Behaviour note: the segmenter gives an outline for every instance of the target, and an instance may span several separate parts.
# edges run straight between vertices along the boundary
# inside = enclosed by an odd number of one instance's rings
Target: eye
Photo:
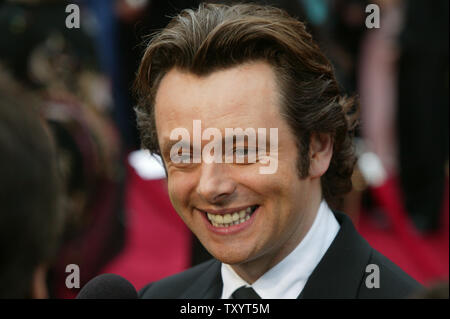
[[[178,152],[172,152],[170,155],[170,161],[174,164],[184,164],[191,163],[192,161],[192,156],[190,152],[186,151],[179,150]]]
[[[246,146],[244,147],[237,147],[233,149],[233,150],[235,157],[235,163],[240,164],[252,164],[257,162],[258,161],[257,150],[256,148],[250,147],[250,148]]]
[[[234,151],[236,155],[241,156],[247,156],[249,151],[247,148],[236,148]]]

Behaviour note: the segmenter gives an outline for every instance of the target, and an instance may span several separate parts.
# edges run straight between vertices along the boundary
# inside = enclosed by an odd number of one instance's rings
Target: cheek
[[[169,197],[176,211],[179,212],[181,211],[183,204],[183,198],[185,197],[183,189],[183,184],[179,182],[181,180],[173,177],[169,177],[171,178],[168,178],[168,191]]]
[[[297,172],[295,162],[287,161],[280,164],[277,174],[263,176],[259,183],[258,182],[261,191],[269,201],[268,202],[268,209],[272,211],[273,216],[269,216],[270,222],[277,232],[281,233],[286,230],[286,227],[290,228],[297,224],[298,212],[300,212],[308,199],[308,193],[306,181],[300,179]]]
[[[274,198],[287,197],[291,192],[294,184],[298,183],[298,176],[294,161],[278,161],[278,168],[276,172],[272,174],[261,174],[259,171],[260,165],[250,165],[236,168],[233,172],[233,175],[240,184],[266,198]]]
[[[259,184],[264,186],[273,196],[282,197],[290,196],[293,190],[296,186],[298,184],[299,180],[295,166],[292,161],[279,161],[277,172],[275,174],[271,174],[263,175],[259,174]]]
[[[190,176],[187,176],[187,174],[182,174],[176,173],[172,175],[169,173],[168,182],[168,191],[170,199],[176,211],[180,213],[188,208],[192,194],[195,189],[195,179]]]

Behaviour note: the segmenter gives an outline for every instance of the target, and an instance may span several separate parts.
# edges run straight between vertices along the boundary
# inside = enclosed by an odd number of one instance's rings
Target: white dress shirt
[[[298,297],[303,289],[309,277],[320,261],[328,249],[339,230],[340,226],[326,202],[322,201],[312,226],[304,238],[292,252],[276,265],[269,270],[251,285],[245,281],[232,269],[230,265],[222,263],[221,268],[221,273],[223,282],[222,299],[230,299],[235,290],[242,286],[252,287],[262,299],[294,299]]]

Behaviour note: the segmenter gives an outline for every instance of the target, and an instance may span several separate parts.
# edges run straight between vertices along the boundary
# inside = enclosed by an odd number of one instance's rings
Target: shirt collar
[[[264,299],[294,299],[299,296],[309,277],[328,249],[339,230],[340,226],[326,202],[322,201],[313,223],[307,234],[294,250],[280,262],[268,271],[251,285],[245,281],[234,271],[230,265],[222,263],[221,268],[221,273],[223,282],[222,299],[229,299],[236,289],[242,286],[250,286]]]

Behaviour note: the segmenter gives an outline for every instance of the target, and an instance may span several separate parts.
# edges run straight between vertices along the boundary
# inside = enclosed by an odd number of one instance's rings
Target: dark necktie
[[[243,286],[239,288],[232,294],[233,299],[261,299],[261,297],[257,294],[253,288]]]

